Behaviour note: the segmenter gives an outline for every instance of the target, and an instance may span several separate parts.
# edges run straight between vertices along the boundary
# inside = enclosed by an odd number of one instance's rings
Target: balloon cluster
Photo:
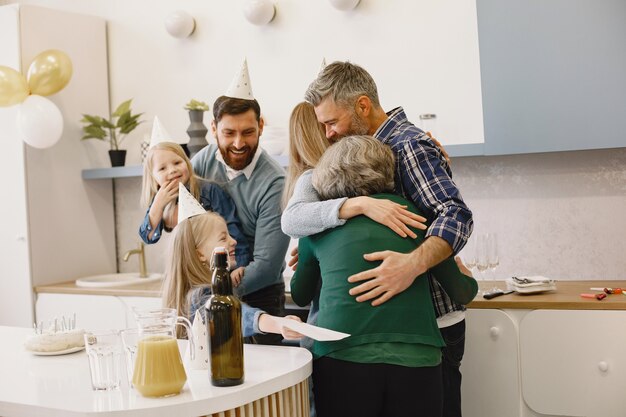
[[[42,52],[36,56],[30,65],[26,77],[18,71],[6,66],[0,66],[0,107],[18,105],[17,128],[26,143],[37,148],[47,148],[52,146],[60,139],[63,129],[63,120],[61,112],[53,102],[44,97],[57,93],[69,83],[73,71],[71,59],[63,51],[51,49]]]

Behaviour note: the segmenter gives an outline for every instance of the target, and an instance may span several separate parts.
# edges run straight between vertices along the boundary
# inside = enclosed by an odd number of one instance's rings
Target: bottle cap
[[[228,253],[225,247],[219,246],[214,248],[212,255],[213,261],[213,266],[214,268],[221,267],[228,267]]]

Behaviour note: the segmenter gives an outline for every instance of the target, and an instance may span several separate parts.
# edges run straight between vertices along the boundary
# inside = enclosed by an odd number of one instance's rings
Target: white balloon
[[[346,11],[354,9],[358,4],[359,4],[360,0],[330,0],[331,5],[337,9],[339,10]]]
[[[275,7],[271,0],[248,0],[246,4],[243,9],[244,15],[247,20],[251,23],[259,26],[267,24],[272,21],[275,15]]]
[[[57,106],[50,100],[44,97],[37,95],[29,95],[19,106],[17,117],[17,127],[24,141],[29,145],[33,147],[42,149],[51,147],[59,141],[63,131],[63,118],[61,113]]]
[[[172,13],[166,18],[164,23],[167,31],[171,36],[178,38],[185,38],[191,35],[195,28],[195,21],[193,17],[188,13],[184,11],[179,10]]]

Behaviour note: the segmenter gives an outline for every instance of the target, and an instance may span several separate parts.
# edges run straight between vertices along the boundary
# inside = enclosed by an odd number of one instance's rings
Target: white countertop
[[[200,416],[235,408],[299,383],[308,377],[312,371],[310,352],[302,348],[253,345],[245,345],[244,355],[245,367],[245,382],[241,386],[221,388],[210,385],[208,371],[187,371],[188,380],[180,395],[166,398],[145,398],[129,387],[124,377],[120,389],[109,392],[91,391],[88,360],[84,351],[63,356],[36,356],[24,349],[23,344],[26,338],[33,333],[33,329],[0,326],[0,415],[4,417],[20,417],[43,416],[47,417],[96,416],[161,416],[166,417]]]

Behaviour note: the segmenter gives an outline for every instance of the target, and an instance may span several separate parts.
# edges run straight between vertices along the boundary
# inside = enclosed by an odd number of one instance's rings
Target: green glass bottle
[[[213,254],[212,294],[205,306],[207,314],[207,333],[209,337],[211,383],[215,386],[230,386],[242,384],[244,380],[243,334],[241,321],[242,315],[241,301],[233,294],[232,285],[228,263],[228,251],[223,247],[216,247]]]

